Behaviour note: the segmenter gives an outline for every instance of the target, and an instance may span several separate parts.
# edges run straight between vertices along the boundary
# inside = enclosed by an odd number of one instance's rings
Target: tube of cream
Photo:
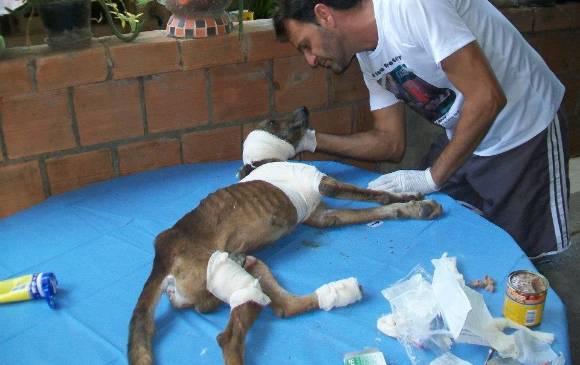
[[[58,283],[54,274],[50,272],[44,273],[41,272],[22,276],[0,281],[0,304],[34,299],[45,298],[48,304],[51,308],[56,308],[55,297]]]

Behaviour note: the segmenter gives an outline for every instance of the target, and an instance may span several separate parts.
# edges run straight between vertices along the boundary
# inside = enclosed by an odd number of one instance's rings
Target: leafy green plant
[[[119,9],[119,5],[111,0],[91,0],[101,3],[101,6],[108,8],[111,15],[116,19],[120,21],[122,29],[123,27],[124,29],[127,24],[132,32],[136,31],[140,24],[139,18],[142,17],[143,13],[133,14],[127,11],[127,8],[125,4],[122,0],[120,2],[123,9]]]
[[[105,16],[112,28],[114,34],[120,39],[127,42],[131,41],[137,37],[142,28],[142,24],[139,19],[142,15],[142,13],[134,14],[128,11],[126,6],[123,0],[117,0],[121,5],[120,7],[115,0],[90,0],[100,4],[104,11]],[[35,10],[40,6],[45,4],[61,2],[65,2],[68,0],[24,0],[21,7],[10,11],[10,13],[29,13],[32,15]],[[119,20],[122,29],[128,27],[132,33],[130,34],[125,34],[120,30],[117,27],[113,19]]]

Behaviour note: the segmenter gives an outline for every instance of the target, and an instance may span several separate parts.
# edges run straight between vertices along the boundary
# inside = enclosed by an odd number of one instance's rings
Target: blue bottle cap
[[[39,288],[42,292],[41,296],[47,300],[48,305],[52,308],[56,308],[55,295],[57,291],[57,287],[58,283],[55,276],[51,271],[46,273],[40,273],[41,277],[40,278],[40,288]]]

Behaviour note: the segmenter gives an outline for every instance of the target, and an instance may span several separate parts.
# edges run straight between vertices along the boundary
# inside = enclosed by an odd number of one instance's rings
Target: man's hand
[[[315,131],[311,129],[308,129],[300,141],[296,148],[296,153],[302,152],[305,151],[314,152],[317,146],[316,136],[315,135]]]
[[[368,185],[368,189],[388,191],[397,193],[406,192],[417,192],[423,194],[427,194],[439,190],[440,187],[436,185],[433,179],[429,168],[425,170],[401,170],[383,175],[372,181]]]

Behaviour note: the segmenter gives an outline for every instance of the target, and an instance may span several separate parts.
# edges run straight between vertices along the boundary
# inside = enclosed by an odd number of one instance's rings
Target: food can
[[[525,270],[519,270],[513,272],[508,276],[503,311],[504,317],[524,326],[532,327],[541,323],[549,282],[543,275]]]

